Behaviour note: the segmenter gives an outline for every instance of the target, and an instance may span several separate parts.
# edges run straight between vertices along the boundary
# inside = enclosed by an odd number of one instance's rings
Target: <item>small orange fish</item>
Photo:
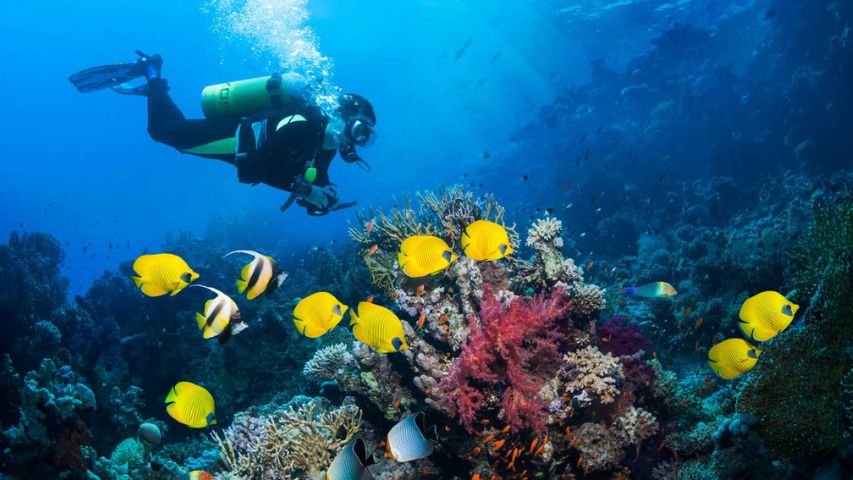
[[[369,236],[371,232],[374,225],[375,221],[376,220],[372,219],[365,225],[366,236],[367,235]]]
[[[683,400],[679,400],[678,405],[682,408],[687,408],[688,404],[684,401]]]
[[[426,315],[422,313],[419,317],[417,323],[418,329],[422,329],[426,318]]]
[[[489,434],[483,441],[483,443],[488,443],[495,439],[495,434]]]
[[[394,403],[394,407],[397,408],[401,407],[400,406],[400,401],[399,399],[395,399]]]
[[[657,352],[654,352],[653,350],[652,355],[653,353],[653,358],[656,359],[657,359]]]
[[[549,440],[549,436],[546,434],[543,440],[542,445],[543,447],[547,444]]]
[[[392,299],[397,299],[399,295],[397,291],[392,291],[390,295]]]
[[[472,454],[479,454],[481,451],[481,447],[477,446],[479,447],[475,447],[472,451]]]
[[[604,343],[608,343],[612,338],[612,333],[605,337],[600,340]]]
[[[378,249],[378,244],[373,244],[375,245],[371,246],[368,252],[368,254],[369,256],[375,254]]]
[[[445,315],[441,315],[441,316],[439,319],[439,324],[443,324],[447,322],[447,316]]]
[[[471,480],[480,480],[480,478],[479,474],[476,474],[476,473],[472,476]]]
[[[422,284],[418,286],[416,290],[416,298],[418,298],[419,299],[423,293],[425,289],[425,286]]]
[[[510,430],[510,426],[508,425],[501,430],[501,433],[506,433]]]
[[[538,442],[538,438],[537,438],[532,441],[528,451],[528,454],[532,453],[534,450]]]
[[[371,305],[374,301],[374,296],[371,295],[371,296],[366,299],[366,303],[371,303]]]
[[[576,465],[578,468],[583,461],[583,455],[580,455],[578,461]]]
[[[716,344],[719,337],[718,333],[717,335],[716,333],[712,338],[711,343]]]
[[[589,271],[591,270],[594,264],[594,262],[593,261],[589,261],[586,265],[584,270],[588,272]]]
[[[489,419],[482,419],[480,422],[480,424],[484,425],[488,425],[490,423]]]
[[[694,325],[694,329],[697,330],[699,329],[702,324],[703,320],[703,317],[699,317],[696,321]]]
[[[692,311],[692,307],[689,306],[685,308],[683,314],[684,318],[688,318]]]
[[[498,440],[493,443],[493,450],[496,451],[500,449],[505,443],[505,440],[503,439],[499,440]]]
[[[442,326],[441,324],[441,328],[444,332],[448,332],[448,330],[449,328],[447,324],[443,324]]]

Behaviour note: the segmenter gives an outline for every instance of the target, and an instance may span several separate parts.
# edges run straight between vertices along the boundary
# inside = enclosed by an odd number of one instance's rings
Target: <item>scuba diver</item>
[[[356,152],[356,147],[368,146],[375,141],[376,116],[370,103],[363,97],[349,93],[339,96],[337,109],[333,115],[325,115],[318,106],[309,100],[308,83],[301,75],[294,73],[280,74],[208,86],[202,92],[203,119],[187,119],[168,94],[168,82],[161,77],[162,57],[136,51],[139,58],[136,62],[93,67],[72,75],[69,80],[82,93],[110,88],[117,93],[146,96],[148,100],[148,132],[153,140],[173,147],[184,153],[225,161],[236,166],[239,182],[255,184],[262,183],[291,193],[281,208],[282,212],[295,202],[305,208],[309,215],[318,216],[353,206],[355,202],[341,202],[335,186],[329,179],[328,170],[337,150],[346,163],[355,163],[369,171],[371,166]],[[132,81],[145,77],[146,82],[132,87]]]

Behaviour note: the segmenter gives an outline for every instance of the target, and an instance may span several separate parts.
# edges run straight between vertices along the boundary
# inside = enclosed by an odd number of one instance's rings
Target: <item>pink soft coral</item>
[[[562,291],[556,291],[549,297],[540,296],[533,299],[516,298],[504,309],[487,285],[481,300],[479,319],[473,316],[469,319],[471,332],[449,374],[442,382],[440,388],[448,393],[445,399],[459,413],[460,421],[470,432],[477,421],[477,415],[489,398],[500,398],[504,420],[516,431],[529,427],[536,431],[544,430],[547,419],[547,407],[537,393],[558,367],[560,360],[559,346],[565,335],[557,323],[570,309]]]

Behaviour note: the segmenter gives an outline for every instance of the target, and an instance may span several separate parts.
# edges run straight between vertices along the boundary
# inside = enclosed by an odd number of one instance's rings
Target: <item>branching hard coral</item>
[[[397,251],[404,240],[412,235],[429,235],[441,237],[452,246],[458,246],[464,228],[477,220],[488,220],[503,224],[505,211],[491,194],[478,197],[458,186],[442,188],[437,192],[418,192],[415,201],[408,197],[399,202],[387,213],[381,210],[359,212],[357,216],[358,226],[348,228],[349,237],[360,244],[362,256],[375,284],[388,292],[392,291],[398,282],[399,271],[395,264]],[[513,246],[518,245],[518,237],[513,226],[506,226]]]
[[[613,423],[611,428],[624,446],[636,444],[656,433],[658,429],[657,419],[651,413],[643,409],[632,405],[622,411],[620,415]]]
[[[605,290],[602,288],[592,284],[579,284],[571,291],[571,297],[573,304],[573,315],[580,318],[587,318],[595,316],[606,307]]]
[[[533,247],[536,253],[532,264],[521,263],[517,266],[520,283],[526,287],[532,288],[537,291],[561,288],[570,295],[576,286],[583,281],[582,271],[575,265],[573,259],[565,259],[561,252],[563,241],[561,236],[562,224],[559,220],[550,217],[536,220],[528,231],[527,245]]]
[[[341,377],[353,375],[357,369],[357,364],[354,357],[345,344],[335,344],[317,350],[314,355],[304,366],[303,371],[303,375],[308,378],[317,381],[335,380],[342,384]]]
[[[620,391],[619,387],[624,380],[622,366],[616,358],[609,354],[605,354],[593,346],[588,346],[582,349],[564,355],[564,363],[560,370],[559,374],[564,390],[580,405],[588,405],[593,402],[604,404],[614,402]]]
[[[279,480],[306,476],[316,478],[331,462],[340,449],[352,440],[361,429],[361,410],[353,405],[345,405],[326,412],[314,401],[309,401],[296,408],[291,406],[266,418],[254,420],[255,426],[248,429],[238,426],[252,420],[242,419],[238,425],[225,430],[222,435],[213,433],[212,438],[220,446],[222,460],[233,475],[246,480]]]
[[[470,324],[471,332],[458,358],[451,367],[449,375],[441,383],[440,389],[449,392],[445,400],[451,410],[456,410],[463,425],[471,432],[481,412],[486,406],[484,400],[492,391],[500,397],[500,417],[516,431],[529,428],[539,433],[545,426],[548,414],[546,405],[537,395],[543,385],[557,369],[559,361],[559,341],[563,335],[556,327],[556,322],[568,312],[568,306],[560,290],[548,298],[542,296],[529,300],[517,298],[504,309],[488,286],[484,290],[479,320],[472,318]],[[499,385],[503,387],[499,392],[495,390]]]
[[[596,423],[585,423],[574,429],[571,445],[581,453],[578,466],[583,467],[585,471],[597,471],[614,467],[620,462],[624,455],[624,451],[620,439],[610,430]]]

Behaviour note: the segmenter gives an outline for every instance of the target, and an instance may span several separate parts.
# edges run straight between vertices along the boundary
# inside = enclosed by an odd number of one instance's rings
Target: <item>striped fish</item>
[[[430,455],[433,451],[434,447],[432,442],[425,435],[426,429],[424,423],[424,415],[422,411],[417,413],[410,414],[391,428],[387,435],[386,442],[386,456],[396,462],[406,462],[421,459]],[[437,437],[437,433],[433,436]]]
[[[225,343],[231,336],[239,333],[247,327],[246,323],[241,320],[239,309],[234,300],[222,292],[214,288],[202,285],[196,284],[190,286],[204,288],[215,293],[216,297],[205,302],[203,313],[196,313],[196,319],[198,324],[198,328],[203,331],[203,336],[206,340],[217,336],[220,343]]]
[[[334,459],[325,474],[325,480],[368,480],[374,478],[367,467],[375,463],[373,455],[368,456],[364,442],[361,438],[357,438],[344,447]]]
[[[247,300],[253,300],[263,294],[270,294],[278,288],[287,279],[287,274],[280,269],[272,258],[250,250],[235,250],[225,255],[223,258],[236,253],[241,253],[253,256],[253,260],[244,267],[241,272],[241,278],[236,280],[237,289],[241,293],[246,293]]]
[[[390,310],[382,306],[367,302],[360,302],[356,309],[350,309],[350,322],[355,338],[371,347],[378,353],[387,353],[396,352],[408,349],[402,324],[399,318]]]

